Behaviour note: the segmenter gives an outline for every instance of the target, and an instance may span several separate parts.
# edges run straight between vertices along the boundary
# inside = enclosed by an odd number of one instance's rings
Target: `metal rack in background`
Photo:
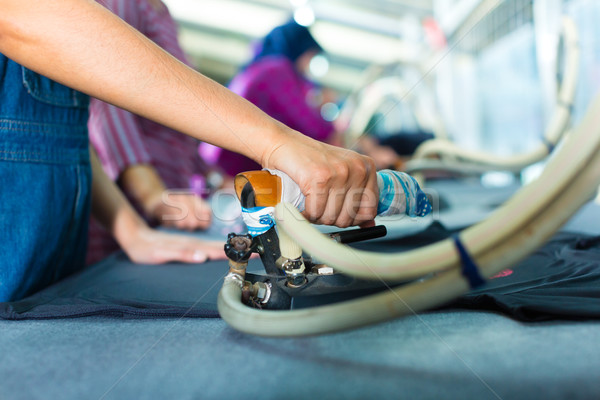
[[[448,38],[448,43],[456,50],[469,53],[476,54],[522,26],[533,23],[533,0],[485,0],[480,2],[463,22]]]

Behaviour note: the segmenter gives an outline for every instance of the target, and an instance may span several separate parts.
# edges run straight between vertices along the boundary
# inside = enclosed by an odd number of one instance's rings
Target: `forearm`
[[[93,176],[92,191],[92,215],[112,234],[122,247],[127,247],[128,241],[134,232],[147,227],[146,223],[142,219],[132,207],[114,182],[110,180],[103,170],[100,162],[95,152],[90,147],[90,156]]]
[[[188,230],[205,229],[209,227],[212,219],[210,207],[199,197],[190,192],[168,193],[165,185],[154,167],[148,164],[137,164],[124,169],[119,178],[119,184],[132,200],[143,209],[146,216],[162,225]]]
[[[289,128],[269,117],[250,103],[175,59],[107,10],[91,0],[0,0],[0,52],[19,63],[54,80],[110,103],[207,142],[245,155],[268,168],[281,169],[299,184],[306,197],[305,213],[313,222],[344,226],[361,223],[375,215],[377,198],[366,196],[357,205],[352,196],[359,190],[377,194],[375,170],[372,160],[349,151],[319,143]],[[122,232],[115,222],[128,221],[122,218],[108,218],[112,223],[112,232]],[[121,203],[116,205],[118,214],[127,210]],[[126,228],[137,223],[133,217]]]
[[[39,0],[34,2],[19,0],[0,0],[0,52],[31,69],[59,82],[205,141],[243,154],[264,165],[272,149],[296,134],[263,113],[251,104],[215,82],[199,74],[175,59],[101,6],[90,0]]]
[[[151,215],[156,207],[162,200],[163,193],[166,189],[166,187],[155,169],[151,165],[145,164],[139,164],[130,166],[123,171],[120,176],[118,182],[121,187],[144,211],[147,215]]]
[[[187,236],[174,235],[150,229],[128,202],[115,184],[106,175],[94,151],[90,149],[92,167],[93,171],[92,210],[94,217],[112,233],[116,240],[133,262],[147,264],[163,263],[168,261],[203,262],[209,259],[216,259],[225,258],[222,242],[208,242]]]

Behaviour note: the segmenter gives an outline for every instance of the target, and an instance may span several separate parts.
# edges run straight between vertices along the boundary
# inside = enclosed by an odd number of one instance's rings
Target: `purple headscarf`
[[[268,34],[264,38],[258,46],[258,51],[251,62],[252,63],[266,56],[276,55],[285,57],[294,62],[304,53],[309,50],[323,51],[321,47],[313,37],[307,27],[300,25],[292,20],[285,24],[275,28]]]

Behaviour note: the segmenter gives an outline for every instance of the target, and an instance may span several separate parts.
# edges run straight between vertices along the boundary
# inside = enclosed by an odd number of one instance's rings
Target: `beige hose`
[[[322,240],[323,236],[292,207],[281,203],[276,209],[275,215],[279,229],[283,229],[309,253],[330,265],[349,274],[373,279],[424,276],[433,271],[437,271],[432,277],[385,292],[342,303],[300,310],[284,311],[262,311],[250,308],[241,303],[241,289],[234,281],[226,280],[218,297],[218,309],[223,319],[234,328],[249,333],[268,336],[296,336],[320,334],[359,327],[388,320],[443,304],[455,298],[470,288],[461,273],[461,264],[452,240],[446,240],[415,250],[398,254],[378,254],[351,249],[329,240]],[[522,189],[487,219],[461,233],[461,240],[484,277],[490,277],[521,260],[542,244],[586,202],[593,196],[600,182],[600,95],[590,107],[582,123],[565,141],[563,146],[548,163],[543,173],[538,179]]]
[[[380,78],[369,84],[369,89],[363,89],[366,93],[363,94],[360,101],[355,105],[351,102],[347,102],[351,110],[342,110],[346,113],[353,113],[343,137],[345,147],[352,148],[361,136],[368,133],[367,129],[373,117],[386,101],[392,99],[398,102],[405,102],[412,106],[412,111],[417,122],[422,126],[430,125],[430,129],[434,132],[435,137],[440,138],[448,138],[442,122],[435,118],[425,116],[419,106],[412,97],[412,88],[407,87],[404,81],[399,76],[389,76]],[[374,91],[373,95],[369,94]]]
[[[580,52],[576,25],[570,17],[563,17],[562,25],[564,42],[566,49],[566,63],[564,77],[558,96],[554,112],[544,135],[544,141],[530,152],[508,156],[500,156],[489,153],[464,149],[447,140],[435,139],[427,141],[420,145],[415,152],[412,161],[405,164],[405,172],[412,173],[429,169],[454,171],[459,170],[461,164],[465,166],[468,172],[481,166],[481,172],[485,172],[491,169],[511,171],[520,171],[526,167],[544,159],[557,144],[569,126],[571,115],[571,110],[575,95],[579,71]],[[441,158],[441,160],[427,160],[433,156]]]

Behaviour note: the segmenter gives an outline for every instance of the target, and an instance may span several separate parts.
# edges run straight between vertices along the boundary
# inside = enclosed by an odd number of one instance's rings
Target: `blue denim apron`
[[[84,266],[90,203],[91,177],[87,136],[88,100],[87,96],[54,82],[27,69],[0,54],[0,301],[20,299],[53,283]]]

